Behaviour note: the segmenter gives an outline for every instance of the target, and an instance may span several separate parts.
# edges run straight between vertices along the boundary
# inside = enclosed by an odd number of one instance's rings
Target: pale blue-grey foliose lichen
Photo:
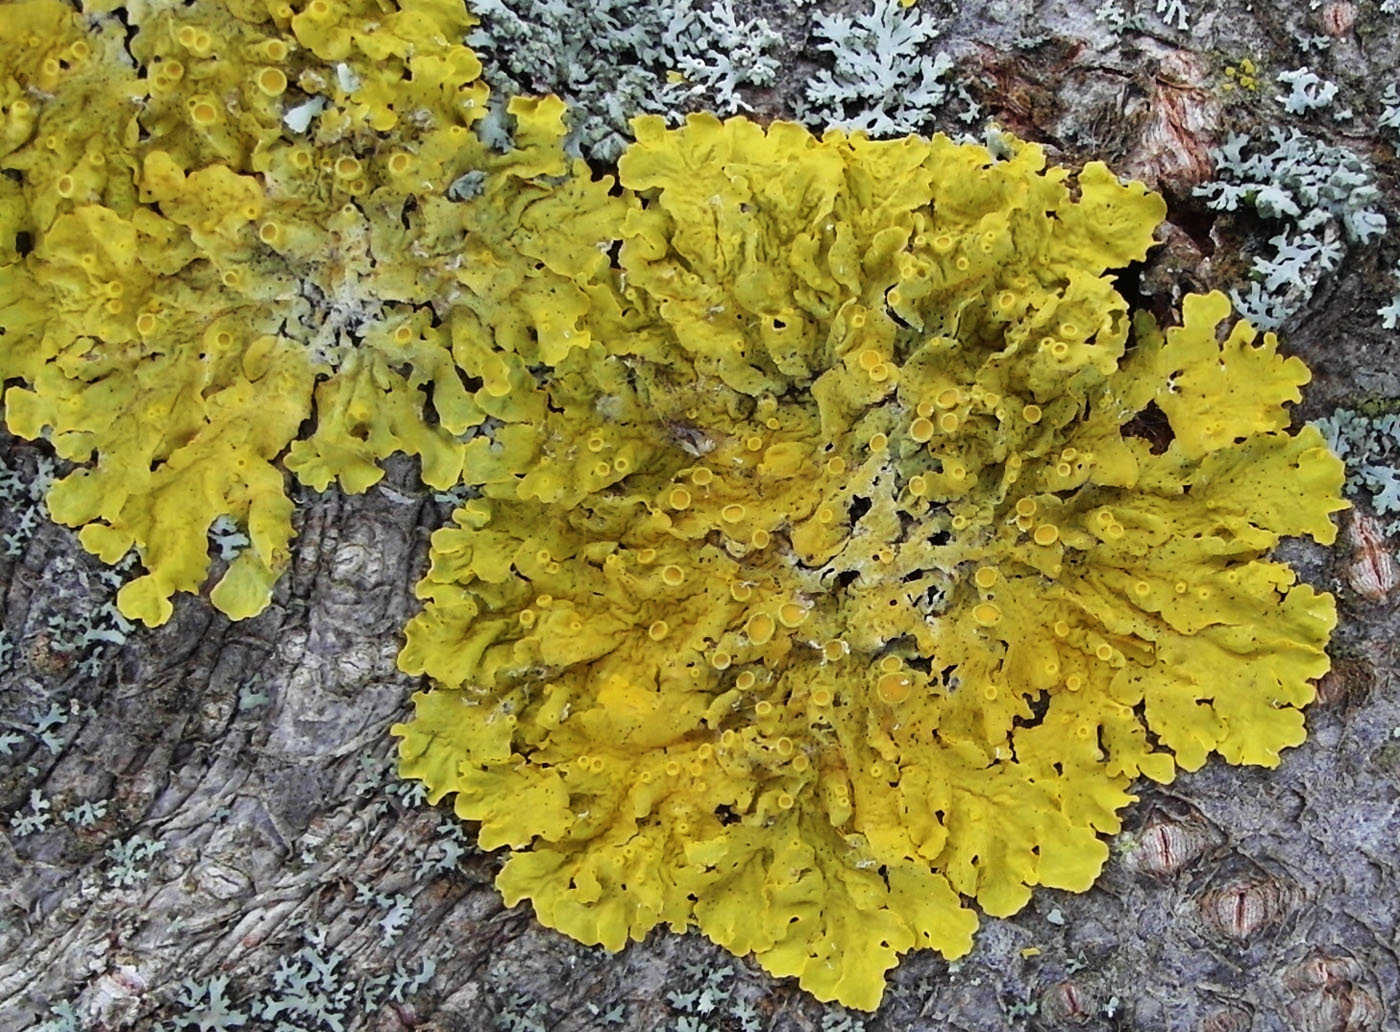
[[[1400,142],[1400,83],[1391,83],[1386,87],[1381,96],[1382,110],[1378,123],[1378,127],[1388,131],[1396,140]]]
[[[1165,25],[1176,28],[1181,31],[1188,31],[1190,27],[1190,11],[1184,0],[1156,0],[1155,11]]]
[[[981,110],[964,85],[951,79],[952,59],[932,46],[942,33],[940,21],[933,13],[897,0],[870,0],[870,11],[852,16],[840,13],[814,15],[810,46],[829,57],[831,67],[814,73],[797,105],[798,118],[810,125],[827,125],[850,130],[863,130],[876,137],[895,136],[931,129],[936,115],[951,101],[958,100],[959,120],[970,123],[981,117]]]
[[[1381,196],[1371,164],[1350,150],[1326,144],[1295,129],[1271,128],[1266,139],[1232,133],[1212,154],[1217,177],[1194,190],[1213,210],[1233,212],[1243,206],[1282,226],[1263,252],[1254,256],[1251,268],[1252,281],[1244,291],[1234,290],[1230,293],[1237,310],[1256,326],[1277,330],[1304,307],[1321,281],[1336,269],[1350,246],[1369,243],[1384,234],[1388,221],[1378,208]]]
[[[749,110],[754,88],[773,84],[784,39],[765,19],[748,17],[729,0],[485,0],[472,6],[481,23],[466,40],[486,61],[486,78],[499,93],[554,92],[571,104],[569,144],[574,152],[604,160],[614,160],[631,139],[628,119],[643,112],[667,115],[700,108],[726,114]],[[865,130],[877,138],[930,130],[950,107],[960,123],[977,122],[983,112],[964,84],[952,77],[953,60],[931,46],[944,30],[938,15],[900,0],[870,0],[869,9],[855,14],[812,12],[805,47],[822,64],[795,99],[795,115],[807,125]]]
[[[1384,328],[1390,330],[1400,329],[1400,290],[1391,297],[1387,303],[1377,310],[1377,314],[1381,319]],[[1394,273],[1396,280],[1396,286],[1400,288],[1400,264],[1397,264]]]
[[[1295,69],[1279,73],[1276,77],[1277,83],[1288,88],[1288,92],[1275,98],[1291,114],[1299,115],[1328,107],[1337,96],[1339,88],[1335,83],[1318,75],[1305,65]]]
[[[1315,422],[1334,453],[1343,459],[1347,470],[1346,491],[1349,496],[1367,498],[1375,512],[1382,518],[1387,535],[1400,534],[1400,410],[1368,414],[1352,409],[1340,409],[1330,416]]]
[[[554,93],[569,103],[570,132],[567,144],[573,152],[606,161],[615,160],[632,137],[627,121],[638,114],[670,114],[699,107],[727,115],[751,109],[745,97],[748,88],[773,83],[779,66],[774,54],[783,39],[764,19],[743,17],[729,0],[477,0],[471,7],[480,22],[466,40],[484,59],[486,81],[500,94]]]

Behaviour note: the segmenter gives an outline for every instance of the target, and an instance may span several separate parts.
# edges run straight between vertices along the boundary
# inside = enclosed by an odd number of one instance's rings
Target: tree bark
[[[0,622],[12,649],[0,673],[0,798],[7,815],[0,843],[0,1032],[36,1027],[87,1029],[740,1029],[750,1013],[764,1030],[953,1029],[1374,1030],[1395,1028],[1400,988],[1400,740],[1395,600],[1368,601],[1346,587],[1339,572],[1349,549],[1286,548],[1304,578],[1341,596],[1341,621],[1332,650],[1336,666],[1308,713],[1309,738],[1273,771],[1215,762],[1166,786],[1142,785],[1099,883],[1082,895],[1043,890],[1013,919],[985,918],[972,954],[951,966],[930,953],[910,954],[892,974],[884,1006],[870,1019],[826,1006],[696,936],[660,932],[614,956],[540,927],[526,906],[507,911],[490,883],[499,859],[472,846],[472,832],[394,776],[391,728],[419,685],[394,666],[432,531],[449,513],[419,486],[412,462],[396,461],[382,483],[358,498],[298,489],[295,560],[266,613],[234,625],[198,598],[180,597],[171,623],[112,644],[80,637],[113,624],[105,567],[31,502],[0,511],[0,534],[17,542],[0,561]],[[1372,159],[1395,212],[1395,149],[1375,128],[1376,95],[1393,74],[1400,21],[1366,0],[1317,6],[1192,2],[1189,32],[1165,26],[1150,0],[1137,0],[1138,27],[1112,32],[1087,3],[998,0],[953,10],[922,0],[949,17],[942,43],[988,113],[1070,166],[1096,157],[1163,190],[1171,204],[1166,241],[1140,276],[1140,303],[1170,310],[1186,291],[1240,283],[1245,245],[1269,229],[1246,218],[1217,219],[1192,195],[1223,132],[1292,123]],[[1315,370],[1298,417],[1312,418],[1369,396],[1400,397],[1400,337],[1381,330],[1374,311],[1393,292],[1383,245],[1354,249],[1290,327],[1285,346]],[[1353,120],[1287,119],[1273,100],[1276,73],[1309,63],[1342,85]],[[821,59],[802,48],[808,11],[757,3],[789,38],[788,77],[763,99],[767,116],[790,111],[804,72]],[[1263,70],[1259,92],[1240,99],[1221,90],[1224,67],[1248,56]],[[47,447],[3,438],[4,464],[34,479]],[[1298,52],[1300,24],[1333,41],[1321,55]]]

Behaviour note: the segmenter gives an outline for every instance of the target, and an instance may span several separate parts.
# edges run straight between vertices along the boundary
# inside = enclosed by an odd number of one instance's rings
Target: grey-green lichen
[[[1211,155],[1216,167],[1216,179],[1195,188],[1213,210],[1229,212],[1252,209],[1276,231],[1252,259],[1251,280],[1246,289],[1230,291],[1236,309],[1258,328],[1277,329],[1303,309],[1322,280],[1336,270],[1351,246],[1368,244],[1386,232],[1387,220],[1379,208],[1381,193],[1371,164],[1349,149],[1333,146],[1297,130],[1274,128],[1264,138],[1232,134]]]
[[[1352,409],[1340,409],[1332,415],[1317,421],[1317,425],[1334,453],[1343,459],[1347,469],[1346,491],[1349,495],[1366,499],[1383,522],[1388,535],[1400,534],[1400,410],[1367,413]]]
[[[631,138],[628,122],[633,116],[649,113],[673,115],[680,110],[705,109],[728,115],[750,109],[749,90],[774,82],[778,67],[774,52],[783,40],[764,19],[744,17],[730,0],[477,0],[471,6],[480,23],[465,40],[484,59],[486,79],[499,95],[555,93],[569,103],[571,131],[567,144],[573,151],[603,161],[614,161]]]
[[[797,106],[797,114],[806,124],[863,130],[876,137],[895,136],[930,130],[935,117],[950,101],[957,100],[961,122],[974,122],[982,113],[964,85],[954,79],[952,59],[935,46],[943,31],[941,21],[932,11],[895,0],[870,0],[870,11],[854,15],[816,13],[809,45],[830,63],[812,76]]]

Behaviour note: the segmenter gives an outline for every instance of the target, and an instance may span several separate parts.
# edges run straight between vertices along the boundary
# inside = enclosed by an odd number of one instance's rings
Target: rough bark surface
[[[1341,598],[1334,667],[1309,714],[1309,739],[1273,771],[1213,763],[1167,787],[1144,786],[1098,884],[1082,896],[1044,890],[1014,919],[985,919],[972,954],[955,964],[917,953],[899,965],[882,1009],[870,1018],[826,1007],[697,937],[661,932],[615,956],[541,928],[526,907],[506,911],[491,884],[497,860],[474,849],[471,832],[393,777],[390,725],[406,716],[414,682],[394,667],[402,627],[413,612],[429,534],[449,513],[418,485],[412,463],[400,462],[365,496],[299,493],[294,564],[269,611],[233,625],[198,598],[181,598],[168,626],[133,633],[124,645],[77,641],[85,628],[101,628],[114,590],[70,532],[14,508],[0,513],[11,554],[0,557],[0,621],[13,648],[0,672],[0,1032],[36,1027],[59,1029],[737,1029],[746,1011],[771,1030],[1060,1028],[1312,1032],[1400,1028],[1400,712],[1397,604],[1360,598],[1340,576],[1349,549],[1288,548],[1304,577]],[[1009,129],[1051,145],[1052,158],[1071,165],[1095,156],[1158,185],[1173,204],[1165,244],[1139,278],[1142,302],[1166,311],[1186,290],[1241,282],[1243,241],[1270,231],[1247,218],[1217,219],[1189,195],[1223,130],[1283,123],[1273,75],[1309,62],[1339,83],[1356,113],[1349,121],[1314,116],[1309,131],[1366,155],[1377,167],[1395,225],[1395,143],[1376,132],[1375,96],[1393,74],[1400,20],[1371,2],[1287,5],[1191,2],[1189,32],[1166,27],[1151,0],[1137,0],[1138,27],[1111,34],[1092,3],[996,0],[952,14],[942,42],[988,111]],[[1400,335],[1382,330],[1374,310],[1390,295],[1386,241],[1354,252],[1289,329],[1286,346],[1314,368],[1300,420],[1367,398],[1400,396]],[[785,111],[815,59],[792,30],[784,82],[763,99],[767,114]],[[1222,93],[1223,67],[1249,55],[1263,70],[1257,95]],[[2,438],[5,465],[35,474],[45,446]],[[1299,25],[1334,41],[1321,56],[1299,51]],[[800,15],[768,0],[753,6],[787,29]]]

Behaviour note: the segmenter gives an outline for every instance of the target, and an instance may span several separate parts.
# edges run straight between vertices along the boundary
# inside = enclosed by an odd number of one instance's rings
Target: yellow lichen
[[[419,456],[424,481],[442,489],[458,483],[472,433],[490,417],[528,425],[532,391],[527,366],[587,339],[575,326],[587,300],[574,282],[600,261],[598,212],[611,227],[623,206],[562,155],[562,108],[556,100],[510,102],[517,146],[501,155],[473,131],[486,109],[479,61],[460,40],[473,21],[461,4],[436,0],[335,3],[313,0],[301,10],[209,0],[182,6],[133,1],[124,8],[141,77],[125,56],[122,24],[98,4],[81,14],[57,0],[27,0],[0,8],[0,243],[0,377],[21,381],[4,395],[8,426],[23,437],[49,436],[62,458],[84,464],[52,489],[49,509],[108,562],[135,547],[147,572],[119,594],[122,612],[153,625],[170,617],[172,594],[200,590],[210,571],[206,531],[217,516],[231,516],[251,540],[209,593],[216,606],[237,619],[262,610],[288,557],[292,525],[283,469],[310,487],[362,491],[381,478],[380,460],[396,452]],[[534,348],[516,346],[526,333],[539,335]]]
[[[411,623],[400,665],[435,680],[401,734],[402,770],[481,825],[482,844],[512,849],[498,882],[509,903],[528,898],[545,924],[615,949],[659,924],[690,926],[826,999],[873,1008],[897,953],[926,946],[954,957],[968,950],[976,920],[963,898],[998,916],[1019,909],[1035,884],[1083,891],[1099,872],[1135,776],[1165,781],[1217,751],[1233,762],[1271,764],[1303,735],[1300,710],[1325,666],[1333,603],[1263,557],[1285,533],[1331,540],[1342,470],[1313,430],[1288,435],[1284,407],[1307,374],[1240,323],[1222,342],[1215,331],[1229,309],[1219,294],[1187,299],[1182,325],[1162,335],[1145,317],[1135,327],[1106,270],[1146,257],[1162,200],[1092,164],[1072,183],[1027,143],[1006,159],[943,139],[890,141],[695,116],[679,131],[643,118],[619,174],[636,196],[619,231],[621,277],[587,280],[588,316],[610,324],[543,380],[534,449],[506,449],[484,509],[464,510],[434,538],[423,613]],[[626,475],[590,473],[589,434],[629,452]],[[1136,417],[1155,404],[1176,437],[1164,451],[1135,435]],[[556,617],[524,628],[516,614],[544,591]],[[528,558],[544,548],[557,562],[545,569]]]

